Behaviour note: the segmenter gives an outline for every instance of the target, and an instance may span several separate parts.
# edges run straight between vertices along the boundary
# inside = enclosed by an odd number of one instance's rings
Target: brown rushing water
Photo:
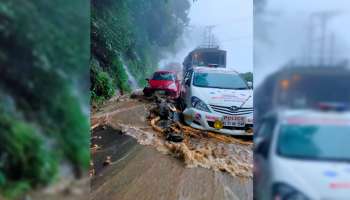
[[[95,114],[95,121],[103,118],[104,123],[109,125],[104,128],[99,127],[94,130],[92,144],[98,144],[102,147],[93,156],[96,173],[92,180],[92,199],[160,199],[252,199],[252,145],[246,145],[222,143],[210,138],[194,138],[182,143],[172,143],[165,141],[161,135],[150,128],[146,119],[149,104],[132,100],[107,105],[107,109]],[[102,167],[102,163],[106,156],[111,156],[112,164],[107,167]]]

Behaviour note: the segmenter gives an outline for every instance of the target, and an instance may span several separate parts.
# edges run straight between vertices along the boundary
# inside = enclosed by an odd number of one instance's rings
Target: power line
[[[310,15],[309,19],[308,30],[307,44],[306,61],[310,66],[315,64],[314,58],[318,59],[318,65],[323,66],[326,64],[326,51],[329,44],[329,48],[330,48],[328,53],[333,54],[334,48],[333,46],[335,38],[329,38],[328,29],[328,24],[332,18],[336,16],[341,12],[337,11],[322,11],[320,12],[316,12]],[[328,65],[332,63],[333,55],[330,55],[329,61]],[[315,58],[315,50],[318,52]],[[332,40],[330,40],[328,44],[328,39]]]
[[[310,34],[309,38],[310,58],[312,63],[312,53],[314,46],[314,38],[317,30],[314,29],[315,22],[318,22],[318,31],[320,35],[319,44],[320,44],[319,49],[319,63],[320,67],[325,65],[326,49],[326,45],[328,41],[328,24],[331,19],[337,16],[341,12],[337,11],[323,11],[314,13],[310,16],[310,20],[309,33]],[[333,45],[334,41],[331,41],[331,45]],[[335,38],[330,39],[335,41]]]
[[[230,42],[239,40],[252,39],[253,41],[253,36],[251,35],[248,35],[244,36],[240,36],[232,38],[225,40],[220,40],[220,42]]]
[[[213,29],[217,26],[213,25],[210,25],[206,26],[204,31],[203,34],[203,42],[202,42],[204,46],[208,46],[206,47],[211,48],[218,46],[216,43],[217,43],[215,37],[213,33]]]

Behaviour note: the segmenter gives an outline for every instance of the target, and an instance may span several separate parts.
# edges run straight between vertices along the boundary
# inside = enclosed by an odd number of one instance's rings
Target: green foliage
[[[0,115],[0,140],[4,144],[0,146],[0,186],[0,190],[8,194],[6,195],[12,197],[28,190],[32,186],[44,185],[50,183],[57,173],[57,162],[54,158],[53,152],[47,151],[44,145],[44,141],[34,128],[27,123],[12,116],[11,116],[4,113]]]
[[[133,76],[138,80],[140,87],[146,84],[144,79],[152,74],[157,67],[158,62],[162,58],[163,54],[174,49],[175,42],[182,33],[184,28],[188,23],[188,12],[190,5],[189,0],[164,1],[166,0],[118,0],[114,1],[108,0],[93,0],[91,10],[92,14],[91,27],[91,53],[104,71],[108,72],[122,93],[131,91],[128,82],[128,78],[120,61],[124,60]]]
[[[251,72],[245,72],[247,73],[242,73],[240,74],[245,80],[249,82],[253,82],[253,73]]]
[[[12,119],[1,117],[1,130],[3,134],[0,137],[2,142],[8,144],[5,146],[0,148],[5,160],[2,160],[3,164],[1,168],[14,179],[21,178],[26,179],[33,185],[40,183],[46,184],[50,182],[51,178],[56,172],[55,160],[52,159],[52,155],[44,149],[43,142],[41,138],[36,133],[32,127],[27,124],[20,121],[16,121]],[[12,169],[17,173],[10,173]]]
[[[109,76],[108,73],[104,72],[99,68],[95,67],[94,66],[91,70],[91,82],[92,90],[91,88],[92,96],[92,100],[100,100],[97,98],[103,98],[103,100],[108,99],[114,95],[115,91],[113,85],[112,80]]]
[[[29,191],[31,187],[29,183],[25,181],[18,181],[14,182],[10,182],[5,185],[6,186],[1,187],[0,192],[2,195],[11,199],[15,199],[22,194]]]
[[[88,106],[88,87],[89,33],[89,3],[82,0],[71,1],[67,0],[57,1],[38,0],[34,1],[5,0],[0,3],[0,72],[3,76],[0,80],[0,141],[2,141],[0,157],[0,190],[7,196],[17,195],[32,187],[48,184],[55,180],[61,161],[69,161],[75,170],[77,176],[82,170],[87,169],[89,162],[89,123],[88,116],[83,111],[83,105]]]
[[[6,178],[4,172],[0,171],[0,188],[2,188],[6,183]]]
[[[121,91],[128,92],[132,91],[128,82],[128,77],[126,72],[123,67],[123,65],[119,58],[116,56],[113,60],[112,58],[111,68],[109,73],[112,74],[113,79],[114,77],[115,82],[119,87]]]
[[[62,149],[64,157],[68,159],[72,163],[75,168],[87,169],[90,160],[89,147],[90,132],[88,120],[86,115],[82,113],[80,102],[78,102],[74,96],[67,91],[67,93],[63,93],[63,95],[57,97],[57,101],[62,103],[57,104],[57,107],[52,104],[52,112],[49,112],[52,116],[55,122],[55,126],[50,127],[54,138],[58,141],[57,146]]]
[[[134,74],[135,79],[138,80],[138,85],[142,87],[146,85],[147,83],[145,80],[145,78],[149,77],[154,71],[154,67],[145,67],[142,63],[141,61],[135,60],[129,60],[128,65],[132,74]],[[151,66],[156,66],[156,64],[155,64]]]

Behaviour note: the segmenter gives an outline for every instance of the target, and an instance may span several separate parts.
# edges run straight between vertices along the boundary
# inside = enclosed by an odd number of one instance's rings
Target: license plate
[[[240,127],[244,127],[245,125],[245,117],[239,116],[224,116],[223,118],[223,122],[224,126]]]

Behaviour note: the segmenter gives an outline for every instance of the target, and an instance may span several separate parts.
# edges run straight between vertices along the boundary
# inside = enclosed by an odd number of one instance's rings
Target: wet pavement
[[[92,154],[95,174],[92,178],[91,187],[92,199],[114,199],[118,200],[143,199],[155,200],[162,199],[252,199],[252,145],[245,145],[237,143],[224,143],[204,136],[200,138],[194,137],[187,138],[184,143],[176,143],[168,142],[158,133],[150,127],[147,117],[150,104],[144,101],[127,99],[122,101],[111,102],[98,112],[93,115],[92,124],[100,124],[99,126],[95,125],[92,136],[92,147],[97,146]],[[109,155],[110,161],[104,167],[104,162]]]
[[[71,177],[65,177],[63,180],[63,178],[56,183],[53,184],[46,188],[39,188],[36,190],[32,191],[23,197],[17,199],[24,200],[63,200],[61,199],[68,200],[84,200],[89,199],[90,185],[89,186],[90,180],[91,179],[86,178],[78,180],[75,179]],[[1,194],[0,196],[0,200],[1,200]]]

